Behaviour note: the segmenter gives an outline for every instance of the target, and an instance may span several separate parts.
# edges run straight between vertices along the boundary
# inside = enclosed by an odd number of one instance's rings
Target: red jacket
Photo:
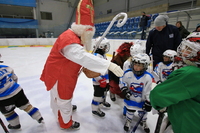
[[[65,46],[70,45],[74,43],[82,45],[80,39],[74,32],[70,30],[67,30],[61,34],[56,41],[47,59],[40,79],[44,82],[46,86],[48,91],[55,85],[56,81],[58,81],[58,86],[57,86],[59,97],[62,99],[71,99],[73,95],[74,90],[77,82],[78,77],[78,73],[80,69],[81,65],[78,64],[73,62],[74,61],[69,60],[62,55],[61,52],[61,48],[62,50]]]

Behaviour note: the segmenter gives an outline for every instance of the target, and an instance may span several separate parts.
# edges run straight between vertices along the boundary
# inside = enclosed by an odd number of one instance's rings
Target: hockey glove
[[[117,77],[119,77],[123,76],[124,71],[119,67],[121,66],[116,65],[116,64],[111,62],[108,68],[108,69],[114,73]]]
[[[152,107],[149,101],[146,100],[142,108],[144,110],[148,112],[150,112],[152,108]]]
[[[123,97],[127,100],[130,100],[130,96],[132,95],[129,89],[127,88],[129,87],[124,87],[121,89],[123,95],[125,96]]]
[[[102,88],[106,88],[107,86],[106,79],[104,78],[98,81],[100,84],[101,89]]]

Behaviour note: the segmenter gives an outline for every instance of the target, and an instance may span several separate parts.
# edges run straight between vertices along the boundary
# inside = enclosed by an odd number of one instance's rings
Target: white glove
[[[108,68],[108,69],[114,73],[117,77],[122,77],[124,72],[120,67],[121,66],[116,65],[116,64],[111,62]]]

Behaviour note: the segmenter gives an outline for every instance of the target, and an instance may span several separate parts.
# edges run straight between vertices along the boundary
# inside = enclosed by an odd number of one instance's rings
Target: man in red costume
[[[97,72],[103,75],[105,74],[107,69],[111,71],[119,77],[123,75],[123,70],[117,65],[107,60],[102,59],[87,52],[84,50],[90,51],[92,38],[95,32],[94,21],[94,11],[93,4],[92,0],[80,0],[77,8],[76,17],[76,22],[71,25],[71,28],[62,33],[58,38],[55,43],[46,61],[43,72],[40,79],[44,82],[46,86],[48,91],[50,90],[51,102],[51,107],[53,111],[57,118],[61,128],[68,129],[68,128],[75,129],[79,129],[80,123],[72,120],[72,106],[71,102],[73,97],[73,93],[78,79],[79,71],[82,66],[92,71]]]

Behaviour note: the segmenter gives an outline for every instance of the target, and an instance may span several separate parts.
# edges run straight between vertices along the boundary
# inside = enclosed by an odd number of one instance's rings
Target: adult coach
[[[163,61],[162,54],[162,53],[168,49],[174,50],[176,51],[181,41],[181,39],[179,31],[177,27],[173,25],[168,24],[168,19],[169,19],[167,15],[159,15],[155,20],[154,22],[155,26],[149,33],[149,35],[146,44],[146,52],[149,56],[151,52],[153,56],[153,69],[159,62]]]

